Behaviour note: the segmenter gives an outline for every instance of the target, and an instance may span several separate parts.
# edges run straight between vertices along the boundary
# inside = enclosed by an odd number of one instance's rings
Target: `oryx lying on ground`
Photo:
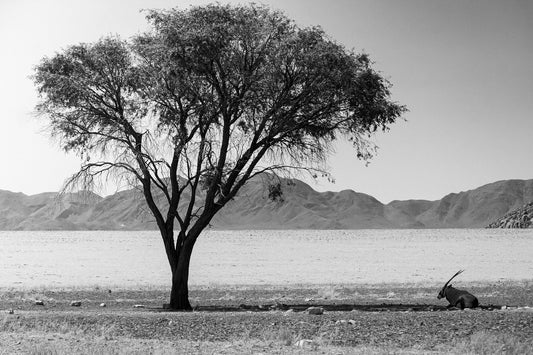
[[[448,285],[451,280],[464,271],[465,270],[460,270],[448,280],[440,291],[437,297],[438,299],[445,298],[447,299],[449,303],[448,307],[457,307],[462,309],[467,308],[476,308],[479,304],[478,300],[475,296],[468,292],[464,290],[460,290],[452,287],[452,285]]]

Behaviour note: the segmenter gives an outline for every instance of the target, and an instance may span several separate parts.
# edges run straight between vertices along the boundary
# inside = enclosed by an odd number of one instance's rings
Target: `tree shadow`
[[[194,307],[192,311],[205,312],[257,312],[280,311],[287,311],[291,310],[295,312],[303,312],[312,307],[319,307],[328,312],[346,312],[350,311],[373,312],[436,312],[460,310],[459,308],[453,307],[449,308],[445,306],[428,304],[389,304],[385,303],[379,304],[326,304],[316,303],[292,304],[274,303],[276,304],[249,305],[245,304],[237,305],[199,305]],[[475,309],[487,311],[498,310],[503,307],[499,305],[480,305]],[[161,308],[151,308],[155,311],[174,311],[164,306]]]

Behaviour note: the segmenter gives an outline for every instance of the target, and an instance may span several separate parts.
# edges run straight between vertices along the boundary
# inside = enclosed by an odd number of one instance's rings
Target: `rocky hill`
[[[268,191],[265,179],[257,179],[246,184],[237,197],[226,206],[211,222],[214,229],[353,229],[376,228],[480,228],[533,200],[533,180],[507,180],[485,185],[473,190],[450,194],[437,201],[418,200],[396,201],[385,204],[366,194],[349,190],[337,192],[318,192],[305,183],[296,179],[282,180],[283,198],[274,201],[268,198]],[[136,189],[119,192],[104,198],[89,192],[67,194],[45,193],[31,196],[0,190],[0,230],[145,230],[156,229],[155,223],[145,204],[142,194]]]
[[[533,228],[533,202],[530,202],[522,207],[509,213],[493,222],[488,225],[487,228]]]

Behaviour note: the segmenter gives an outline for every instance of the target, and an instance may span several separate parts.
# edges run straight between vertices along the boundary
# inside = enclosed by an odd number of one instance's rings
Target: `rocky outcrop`
[[[531,202],[518,209],[512,211],[501,218],[489,224],[486,228],[533,228],[533,202]]]

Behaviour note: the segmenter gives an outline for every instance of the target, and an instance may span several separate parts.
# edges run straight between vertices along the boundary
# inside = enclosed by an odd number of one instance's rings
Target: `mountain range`
[[[217,229],[360,229],[383,228],[476,228],[485,227],[493,221],[533,200],[533,180],[507,180],[491,183],[472,190],[456,193],[451,193],[436,201],[422,200],[393,201],[387,204],[382,203],[372,196],[351,190],[319,192],[298,179],[281,179],[282,196],[274,201],[268,197],[268,185],[264,179],[258,178],[248,182],[233,201],[227,204],[212,221],[212,228]],[[136,189],[130,189],[105,197],[86,191],[71,193],[44,193],[33,195],[0,190],[0,230],[152,230],[157,228],[140,191]]]

